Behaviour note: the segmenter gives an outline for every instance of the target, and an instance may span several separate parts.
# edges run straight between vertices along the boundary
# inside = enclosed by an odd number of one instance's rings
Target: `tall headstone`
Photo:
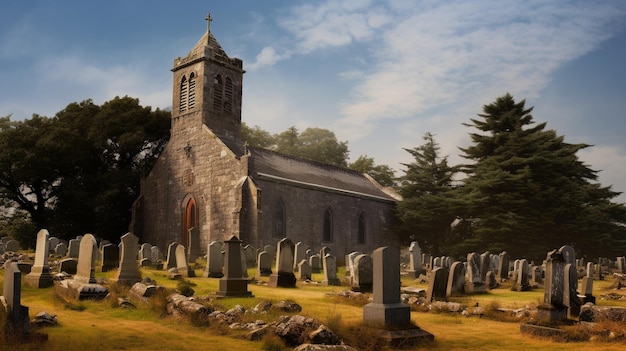
[[[306,245],[301,242],[297,242],[294,247],[294,270],[297,270],[297,266],[301,260],[305,258],[306,254]]]
[[[71,239],[70,241],[69,239],[68,250],[68,257],[71,258],[78,258],[80,250],[80,239]]]
[[[406,304],[402,303],[400,297],[400,257],[398,249],[390,247],[382,247],[373,251],[372,255],[373,261],[373,302],[368,304],[363,307],[363,323],[378,326],[385,328],[394,328],[408,326],[411,322],[410,307]]]
[[[616,258],[616,266],[618,273],[626,273],[626,257],[622,256]]]
[[[77,269],[77,273],[74,277],[75,280],[81,283],[96,284],[95,273],[95,263],[98,249],[95,237],[91,234],[85,234],[80,241]]]
[[[412,241],[409,247],[409,266],[407,271],[409,278],[418,278],[421,274],[425,274],[426,272],[422,265],[422,253],[420,248],[418,242]]]
[[[248,267],[254,267],[256,264],[257,253],[253,246],[249,245],[245,245],[243,249],[245,253],[246,263]]]
[[[518,291],[526,291],[530,290],[530,281],[529,283],[530,268],[528,263],[526,259],[522,259],[519,261],[519,265],[517,269],[517,275],[516,280],[511,290]]]
[[[484,283],[486,280],[486,275],[489,270],[489,268],[491,265],[490,257],[490,253],[488,251],[483,253],[480,256],[480,271],[481,279]]]
[[[137,282],[141,281],[141,277],[138,266],[138,263],[136,259],[136,254],[138,251],[138,237],[131,233],[127,233],[121,237],[120,254],[121,257],[119,261],[118,271],[117,272],[112,280],[118,284],[131,285]]]
[[[325,285],[338,286],[341,284],[339,279],[337,277],[337,269],[336,258],[330,254],[326,254],[323,260],[323,268],[324,278],[321,283]]]
[[[465,289],[466,293],[482,293],[486,292],[486,285],[484,281],[481,276],[480,267],[480,256],[475,253],[469,253],[467,257],[466,275],[465,280]]]
[[[496,279],[501,282],[506,280],[508,279],[509,267],[509,256],[507,252],[503,251],[498,255],[499,257],[498,272]]]
[[[187,253],[186,248],[182,245],[178,245],[175,250],[176,260],[176,269],[179,274],[184,277],[194,277],[195,273],[188,264]]]
[[[443,267],[438,267],[429,272],[429,285],[427,290],[426,299],[427,304],[433,300],[445,300],[446,296],[447,285],[449,277],[449,272],[447,268]]]
[[[220,278],[224,276],[223,272],[224,258],[221,252],[222,248],[221,242],[213,241],[207,247],[207,263],[205,269],[203,273],[203,277]]]
[[[8,330],[0,330],[0,331],[8,334],[21,335],[28,334],[30,331],[29,308],[21,305],[21,272],[19,269],[17,262],[12,262],[6,268],[4,272],[3,291],[2,301],[0,301],[0,307],[1,309],[3,304],[6,304],[9,319],[7,325]]]
[[[548,253],[545,262],[544,303],[538,306],[538,318],[543,319],[548,319],[551,321],[562,321],[567,319],[567,308],[564,303],[564,297],[565,261],[562,253],[557,250],[553,250]]]
[[[578,283],[577,271],[575,263],[566,263],[564,270],[564,276],[563,301],[567,309],[567,315],[569,319],[577,319],[580,313],[581,303],[578,297],[577,287]]]
[[[180,245],[176,242],[172,242],[168,247],[167,254],[166,265],[166,269],[168,270],[173,268],[177,268],[176,255],[176,248]]]
[[[194,263],[201,255],[200,232],[199,228],[193,227],[188,230],[188,241],[189,245],[188,252],[188,262]]]
[[[48,249],[49,241],[49,232],[45,229],[41,229],[37,234],[37,238],[35,256],[35,260],[30,273],[25,276],[25,281],[27,285],[33,288],[45,288],[53,285],[53,278],[50,272],[50,268],[48,264],[49,248]]]
[[[295,246],[291,240],[287,238],[282,238],[277,245],[276,258],[276,273],[270,275],[269,283],[268,285],[272,287],[285,287],[292,288],[296,287],[296,279],[293,272],[294,262],[293,264]]]
[[[224,242],[225,250],[225,255],[224,276],[219,281],[219,289],[216,293],[217,295],[222,296],[252,297],[252,293],[247,290],[248,279],[244,278],[242,274],[242,259],[241,255],[242,249],[242,242],[234,235],[231,239]]]

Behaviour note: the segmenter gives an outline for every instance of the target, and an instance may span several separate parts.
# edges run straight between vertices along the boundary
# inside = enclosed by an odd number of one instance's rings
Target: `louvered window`
[[[188,88],[187,81],[187,79],[184,75],[181,80],[180,87],[180,93],[179,110],[181,113],[186,111],[187,109]]]
[[[214,80],[213,102],[213,108],[216,110],[221,110],[222,106],[222,105],[223,83],[220,75],[217,75]]]
[[[192,74],[191,72],[189,80],[188,93],[188,109],[190,110],[194,108],[195,106],[195,101],[196,95],[195,97],[196,89],[196,76],[193,72]]]
[[[225,81],[224,94],[224,111],[227,112],[232,112],[233,96],[233,85],[232,81],[228,76]]]

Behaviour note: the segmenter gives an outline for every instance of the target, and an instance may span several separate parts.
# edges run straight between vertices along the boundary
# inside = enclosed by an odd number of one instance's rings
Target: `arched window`
[[[232,112],[233,98],[233,85],[232,81],[228,76],[225,80],[224,93],[224,111],[227,112]]]
[[[189,229],[194,228],[198,228],[198,223],[197,208],[195,200],[191,197],[187,202],[185,206],[185,214],[180,243],[186,247],[188,247],[188,235]]]
[[[276,205],[274,220],[274,236],[277,237],[282,238],[286,237],[286,217],[284,204],[281,199]]]
[[[330,208],[327,208],[324,213],[323,224],[323,242],[332,242],[333,240],[333,219],[332,212]]]
[[[196,83],[196,77],[195,73],[191,73],[189,78],[188,95],[188,109],[190,110],[194,108],[195,107],[195,103]]]
[[[214,80],[213,103],[213,108],[216,110],[221,110],[222,106],[222,104],[223,84],[221,75],[217,75]]]
[[[361,212],[358,217],[358,224],[357,243],[360,244],[365,244],[366,240],[366,222],[365,213]]]
[[[181,80],[180,86],[179,105],[179,111],[181,112],[185,112],[187,108],[187,103],[188,91],[187,80],[186,76],[183,76]]]

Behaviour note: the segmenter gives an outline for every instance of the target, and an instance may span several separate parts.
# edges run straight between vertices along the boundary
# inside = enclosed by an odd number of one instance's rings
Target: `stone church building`
[[[353,251],[370,251],[382,245],[392,245],[397,242],[392,230],[393,211],[398,197],[393,192],[383,188],[369,176],[350,170],[246,145],[240,140],[243,68],[241,59],[229,57],[208,29],[186,57],[174,59],[171,137],[153,169],[141,183],[141,193],[133,209],[133,222],[130,229],[143,241],[159,246],[163,250],[173,241],[188,246],[190,228],[199,228],[202,251],[213,241],[222,241],[236,235],[245,243],[257,247],[275,244],[283,237],[305,244],[315,251],[326,245],[338,259]]]

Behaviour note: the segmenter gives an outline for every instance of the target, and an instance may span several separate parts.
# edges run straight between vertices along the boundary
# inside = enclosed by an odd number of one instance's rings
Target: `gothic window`
[[[221,110],[222,106],[222,104],[223,84],[221,75],[217,75],[214,80],[213,99],[213,108],[216,110]]]
[[[187,80],[186,76],[183,76],[181,80],[180,87],[179,111],[181,112],[185,112],[187,108],[187,103],[188,91]]]
[[[233,85],[232,81],[228,76],[225,80],[224,91],[224,111],[227,112],[232,112],[233,98]]]
[[[330,208],[327,208],[324,213],[323,224],[323,242],[332,242],[333,240],[333,223],[332,212]]]
[[[283,204],[282,200],[276,204],[274,220],[275,221],[274,230],[274,236],[277,237],[282,238],[286,237],[286,219],[284,203]]]
[[[188,109],[191,110],[195,107],[195,103],[196,83],[196,75],[193,73],[191,73],[189,78],[188,91]]]
[[[358,217],[358,224],[357,243],[360,244],[365,244],[366,240],[366,222],[365,213],[361,212]]]
[[[197,208],[195,200],[192,198],[188,200],[185,206],[185,213],[183,229],[180,242],[183,245],[187,247],[189,243],[188,242],[188,233],[190,228],[198,227],[198,223]]]

